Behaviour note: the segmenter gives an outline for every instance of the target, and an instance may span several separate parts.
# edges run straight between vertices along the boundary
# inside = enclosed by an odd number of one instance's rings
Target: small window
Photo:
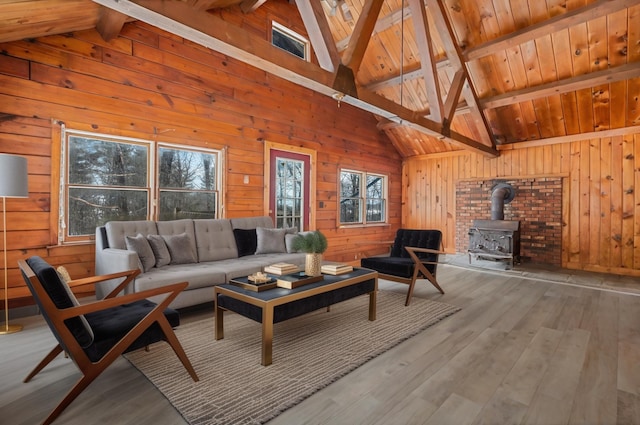
[[[272,27],[271,36],[273,45],[282,49],[304,60],[308,60],[309,54],[309,41],[304,37],[276,22],[272,22]]]
[[[386,211],[387,205],[387,177],[383,175],[347,170],[341,170],[340,175],[340,224],[359,224],[361,225],[385,223],[387,215]]]

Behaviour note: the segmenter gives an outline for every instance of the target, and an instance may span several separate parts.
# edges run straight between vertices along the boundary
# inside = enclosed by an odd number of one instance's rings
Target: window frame
[[[337,219],[339,227],[363,227],[388,225],[388,191],[389,179],[388,175],[381,173],[358,170],[347,168],[340,168],[338,172],[338,177],[337,182],[338,186],[337,191],[338,195],[337,210]],[[342,177],[343,173],[356,174],[360,176],[360,185],[359,192],[361,196],[357,197],[350,197],[347,199],[358,199],[360,203],[360,221],[354,222],[342,222],[341,206],[343,202],[342,189]],[[378,177],[382,179],[382,197],[377,199],[381,199],[383,205],[382,209],[383,219],[380,221],[367,221],[368,211],[368,200],[370,199],[367,195],[367,179],[372,176]]]
[[[74,235],[69,235],[70,221],[69,209],[71,204],[69,199],[70,189],[78,187],[108,187],[74,184],[69,184],[70,161],[69,154],[70,138],[75,137],[87,138],[114,143],[121,143],[144,146],[147,152],[147,187],[143,188],[147,195],[147,215],[146,220],[156,221],[160,215],[160,198],[161,191],[159,179],[160,171],[159,155],[162,148],[210,154],[215,155],[215,190],[178,190],[182,192],[196,193],[200,192],[213,193],[215,200],[215,218],[220,218],[222,214],[223,174],[223,166],[224,150],[202,148],[179,144],[162,142],[155,142],[143,139],[72,129],[67,129],[63,126],[60,133],[60,175],[58,191],[59,195],[58,208],[58,245],[88,242],[94,239],[94,234]],[[127,187],[113,186],[113,188],[120,189],[141,191],[137,186],[133,189]]]
[[[300,59],[305,61],[310,62],[310,43],[307,38],[285,26],[284,25],[272,20],[271,22],[270,41],[273,46],[278,48]],[[304,45],[304,57],[301,57],[294,53],[288,50],[274,44],[273,37],[273,33],[274,31],[278,32],[284,36],[296,42],[300,43]]]

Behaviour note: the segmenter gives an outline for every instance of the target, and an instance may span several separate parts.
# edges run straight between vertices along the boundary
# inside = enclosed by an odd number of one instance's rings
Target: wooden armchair
[[[427,279],[440,293],[445,294],[436,279],[436,274],[439,255],[445,253],[441,250],[442,234],[439,230],[424,230],[398,229],[389,257],[370,257],[361,259],[361,267],[378,271],[380,278],[394,281],[409,284],[405,306],[409,305],[417,279]]]
[[[121,296],[117,296],[139,273],[138,269],[129,271],[74,280],[67,283],[62,281],[53,267],[41,258],[36,256],[18,262],[24,278],[35,300],[58,343],[23,381],[28,382],[64,350],[82,372],[81,378],[42,423],[49,424],[98,376],[121,354],[145,347],[162,339],[168,342],[194,381],[199,381],[196,373],[173,330],[179,323],[179,313],[166,307],[187,285],[186,281],[159,288]],[[83,305],[79,305],[69,287],[93,284],[122,277],[122,282],[102,300]],[[166,298],[158,304],[149,301],[145,298],[165,294]]]

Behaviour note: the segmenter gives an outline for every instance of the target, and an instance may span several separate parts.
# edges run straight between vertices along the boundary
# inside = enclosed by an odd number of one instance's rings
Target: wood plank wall
[[[490,159],[472,153],[436,155],[411,158],[405,161],[403,171],[403,227],[438,228],[444,232],[445,250],[455,253],[455,184],[458,179],[516,178],[537,177],[550,175],[563,176],[563,206],[562,265],[567,268],[627,275],[640,276],[640,134],[546,145],[527,143],[511,150],[503,150],[498,158]]]
[[[7,204],[9,281],[11,306],[28,305],[27,291],[16,267],[17,259],[39,254],[55,265],[65,265],[73,277],[90,276],[94,270],[94,244],[57,246],[57,211],[55,203],[59,127],[55,120],[63,121],[68,128],[225,150],[225,217],[264,215],[264,141],[317,150],[316,227],[327,235],[330,247],[325,256],[331,260],[356,262],[361,242],[390,239],[401,224],[401,159],[386,136],[378,131],[373,115],[343,104],[339,108],[333,99],[319,95],[145,24],[128,23],[118,38],[106,44],[94,30],[0,44],[0,152],[24,155],[28,160],[30,196],[28,200],[9,200]],[[390,178],[389,199],[390,225],[372,228],[338,228],[337,223],[337,180],[340,167],[387,174]],[[302,22],[290,22],[287,3],[266,3],[258,12],[244,16],[246,26],[268,38],[267,24],[272,18],[301,32]],[[244,183],[244,175],[249,175],[249,184]]]

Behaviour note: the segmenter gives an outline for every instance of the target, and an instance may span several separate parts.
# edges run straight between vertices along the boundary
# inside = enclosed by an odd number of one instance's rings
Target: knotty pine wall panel
[[[403,226],[413,228],[435,228],[443,231],[446,252],[455,252],[455,182],[462,179],[524,178],[546,176],[563,176],[563,196],[562,265],[566,268],[640,276],[640,134],[628,135],[541,146],[532,143],[509,150],[502,150],[499,158],[489,159],[472,153],[435,155],[405,159],[403,171]]]
[[[376,128],[377,121],[372,115],[344,104],[339,107],[334,100],[317,94],[142,23],[127,23],[117,40],[106,43],[92,30],[0,45],[0,148],[0,152],[14,153],[28,157],[30,198],[25,200],[8,200],[7,205],[9,226],[8,253],[11,306],[31,303],[16,265],[18,259],[40,254],[54,265],[65,265],[74,277],[89,276],[94,272],[94,244],[59,246],[57,240],[57,163],[60,123],[71,129],[224,150],[224,217],[264,215],[269,207],[264,205],[264,150],[266,141],[317,151],[316,221],[313,225],[323,231],[329,239],[328,259],[358,263],[364,243],[391,239],[401,222],[402,196],[401,158],[387,137]],[[389,225],[367,228],[338,228],[337,179],[340,167],[389,175]]]

